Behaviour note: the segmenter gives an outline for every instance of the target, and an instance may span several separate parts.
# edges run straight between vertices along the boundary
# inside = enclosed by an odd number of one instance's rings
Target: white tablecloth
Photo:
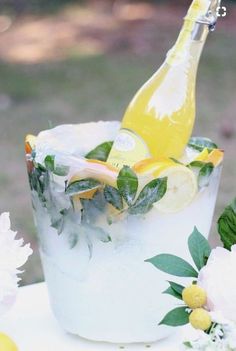
[[[45,283],[40,283],[20,288],[17,300],[12,309],[4,316],[0,318],[0,331],[7,333],[10,337],[14,339],[18,346],[20,351],[101,351],[130,350],[137,351],[141,350],[166,351],[179,351],[183,340],[194,337],[195,332],[190,326],[178,328],[173,336],[167,340],[162,341],[151,345],[113,345],[102,343],[95,343],[87,341],[75,336],[65,333],[60,327],[52,314],[49,304],[47,291]]]

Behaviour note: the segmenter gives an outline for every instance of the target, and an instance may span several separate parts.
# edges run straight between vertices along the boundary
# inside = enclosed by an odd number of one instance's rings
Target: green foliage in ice
[[[120,193],[128,205],[131,205],[137,193],[138,187],[138,180],[137,176],[133,170],[128,166],[123,166],[123,167],[120,171],[117,180],[117,186]]]
[[[200,189],[209,185],[210,178],[214,169],[214,167],[213,163],[209,162],[208,163],[201,161],[192,161],[188,166],[190,169],[195,170],[196,170],[198,175],[197,178],[198,184],[198,188]]]
[[[210,177],[214,169],[214,167],[213,163],[209,162],[210,163],[205,163],[201,168],[198,175],[198,184],[199,188],[201,188],[205,187],[209,185]]]
[[[54,170],[54,166],[55,156],[53,155],[47,155],[44,160],[44,163],[47,170],[48,168],[48,170],[53,172]]]
[[[121,195],[118,189],[115,188],[111,186],[107,185],[106,185],[104,189],[104,195],[107,202],[109,203],[118,210],[122,210],[124,206],[123,205],[123,200]]]
[[[44,160],[44,164],[47,170],[55,174],[55,175],[62,176],[66,176],[68,174],[69,170],[70,169],[66,166],[60,165],[55,164],[55,156],[53,155],[47,155]]]
[[[77,180],[71,183],[67,186],[64,193],[71,196],[80,194],[90,190],[98,189],[98,188],[101,184],[100,182],[92,178],[87,178],[85,179]]]
[[[44,173],[45,175],[46,173],[43,169],[35,167],[29,174],[29,180],[31,191],[35,191],[38,195],[39,198],[43,205],[45,207],[46,199],[44,195],[45,188],[47,188],[47,185],[48,177],[44,177]],[[34,202],[33,205],[34,207]]]
[[[223,244],[226,249],[230,250],[232,246],[236,244],[236,198],[234,198],[234,199],[230,205],[226,207],[222,214],[221,215],[218,220],[218,230],[221,240]]]
[[[160,178],[154,179],[150,182],[144,186],[144,187],[141,191],[136,201],[129,207],[128,212],[131,214],[144,214],[148,212],[153,206],[154,203],[158,201],[165,195],[167,188],[167,179],[166,177],[164,178]]]
[[[209,138],[199,137],[191,137],[188,143],[188,146],[196,150],[202,152],[204,148],[208,148],[208,151],[210,151],[214,149],[218,148],[216,144],[211,140]]]
[[[94,159],[102,161],[106,161],[107,159],[113,144],[113,142],[112,141],[108,141],[99,145],[88,153],[85,157],[85,158],[90,159]]]

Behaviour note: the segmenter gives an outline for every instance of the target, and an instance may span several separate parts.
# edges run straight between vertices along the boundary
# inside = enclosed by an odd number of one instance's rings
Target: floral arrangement
[[[169,281],[169,288],[162,293],[170,295],[182,302],[181,305],[166,314],[160,324],[176,327],[190,323],[194,328],[199,330],[199,339],[192,341],[185,341],[184,348],[193,350],[208,351],[212,350],[231,351],[236,350],[236,278],[235,274],[236,260],[236,197],[230,206],[226,207],[218,221],[218,231],[222,241],[224,248],[218,247],[212,250],[206,238],[195,227],[188,240],[188,246],[194,265],[194,266],[181,258],[174,255],[166,254],[161,254],[146,260],[162,271],[178,277],[193,278],[192,283],[186,287],[175,282]]]
[[[0,315],[6,312],[13,304],[15,300],[20,279],[18,275],[23,272],[18,269],[25,264],[28,258],[32,254],[32,250],[29,244],[23,245],[23,239],[15,240],[17,232],[11,230],[11,226],[9,213],[2,213],[0,216]],[[5,351],[10,350],[14,351],[18,349],[17,348],[14,343],[9,337],[2,333],[0,333],[0,345]]]

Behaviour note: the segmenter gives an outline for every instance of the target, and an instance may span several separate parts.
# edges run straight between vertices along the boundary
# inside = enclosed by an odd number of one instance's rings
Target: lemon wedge
[[[215,167],[219,165],[222,162],[224,154],[224,151],[219,149],[215,149],[211,151],[207,159],[207,162],[212,162]]]
[[[162,158],[158,159],[152,158],[147,158],[135,164],[133,167],[134,172],[141,176],[144,176],[151,175],[156,178],[160,172],[176,164],[174,161],[168,158]]]
[[[208,159],[209,153],[207,148],[204,148],[203,151],[202,150],[194,160],[195,161],[206,161],[207,157]]]
[[[5,351],[18,351],[18,349],[16,345],[12,339],[5,334],[4,333],[0,333],[0,350]]]

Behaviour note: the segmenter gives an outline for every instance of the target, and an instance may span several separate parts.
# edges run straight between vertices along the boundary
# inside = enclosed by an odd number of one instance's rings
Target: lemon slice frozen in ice
[[[167,177],[167,190],[163,198],[159,201],[153,205],[161,212],[166,213],[171,213],[176,212],[181,210],[191,203],[193,199],[196,194],[198,189],[196,176],[190,169],[183,165],[177,163],[171,159],[167,158],[153,159],[155,158],[150,158],[141,161],[137,163],[133,166],[133,170],[137,173],[139,177],[152,178],[160,178]]]
[[[174,164],[158,173],[158,177],[167,177],[167,190],[165,194],[161,200],[154,204],[155,208],[164,213],[172,213],[177,212],[183,209],[191,203],[195,196],[197,192],[197,180],[195,174],[189,169],[185,165]]]

